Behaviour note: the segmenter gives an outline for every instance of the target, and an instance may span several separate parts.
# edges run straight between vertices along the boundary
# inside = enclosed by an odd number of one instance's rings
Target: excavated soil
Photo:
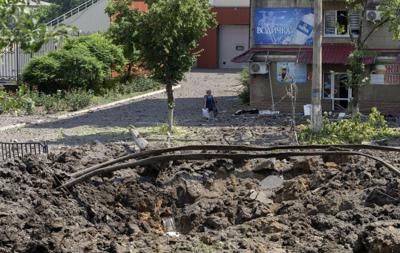
[[[156,252],[332,252],[379,253],[400,252],[400,180],[387,169],[379,164],[363,158],[329,161],[318,158],[279,160],[257,160],[238,162],[227,160],[218,160],[203,162],[176,162],[153,167],[123,170],[103,177],[96,177],[67,191],[58,191],[54,189],[68,178],[68,174],[122,154],[124,150],[122,146],[95,144],[72,149],[65,149],[57,155],[39,156],[30,156],[0,165],[0,252]],[[370,152],[398,166],[400,161],[396,153]]]

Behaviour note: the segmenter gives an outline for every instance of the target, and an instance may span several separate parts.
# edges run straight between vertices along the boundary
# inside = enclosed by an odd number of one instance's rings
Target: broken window
[[[350,13],[347,11],[329,10],[325,12],[324,25],[325,23],[325,36],[348,36],[350,31],[353,36],[358,36],[360,32],[360,15],[357,13]]]

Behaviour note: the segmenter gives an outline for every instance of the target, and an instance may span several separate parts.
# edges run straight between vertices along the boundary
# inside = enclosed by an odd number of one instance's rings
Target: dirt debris
[[[228,160],[218,160],[203,162],[174,162],[160,166],[160,171],[156,173],[150,168],[123,170],[107,176],[97,177],[68,191],[57,191],[53,189],[69,178],[68,174],[122,154],[126,151],[126,146],[97,144],[65,149],[57,155],[30,156],[0,164],[0,252],[319,252],[354,252],[359,253],[400,252],[400,179],[374,162],[363,158],[352,158],[350,163],[328,161],[318,158],[279,160],[255,160],[239,163]],[[373,153],[399,166],[396,154],[384,152]],[[274,182],[274,187],[264,187],[261,182],[271,176],[282,179],[282,184]],[[173,221],[177,234],[167,232],[166,221]]]

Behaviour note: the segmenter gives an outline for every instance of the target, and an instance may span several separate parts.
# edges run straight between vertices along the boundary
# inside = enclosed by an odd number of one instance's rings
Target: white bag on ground
[[[209,118],[210,117],[209,110],[207,108],[203,108],[202,111],[202,116],[205,118]]]

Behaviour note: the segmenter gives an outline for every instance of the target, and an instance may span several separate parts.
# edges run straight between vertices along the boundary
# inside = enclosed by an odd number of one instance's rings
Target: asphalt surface
[[[54,144],[63,145],[86,143],[96,140],[105,141],[119,140],[129,126],[144,127],[149,127],[161,124],[167,121],[167,112],[166,93],[150,97],[124,105],[117,106],[112,108],[98,111],[68,119],[54,121],[49,123],[43,123],[21,128],[12,129],[0,132],[0,138],[4,141],[15,141],[19,142],[28,141],[47,141]],[[197,70],[187,74],[186,79],[181,82],[182,87],[174,92],[176,100],[175,117],[176,125],[185,126],[226,126],[235,125],[241,123],[232,118],[232,114],[242,107],[237,96],[237,91],[240,87],[239,80],[239,73],[231,71],[215,71]],[[203,104],[203,97],[208,89],[212,90],[213,94],[216,98],[219,111],[218,119],[215,121],[207,121],[202,118],[201,111]],[[33,119],[30,117],[12,117],[10,122],[10,117],[2,119],[2,126],[8,123],[22,122]],[[41,119],[37,115],[34,119]],[[42,119],[46,119],[45,115]]]

